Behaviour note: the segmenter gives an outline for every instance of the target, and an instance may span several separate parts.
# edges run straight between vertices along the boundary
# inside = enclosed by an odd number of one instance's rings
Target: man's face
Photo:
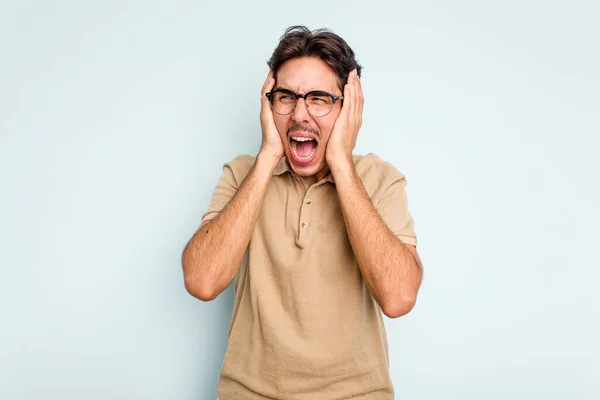
[[[322,179],[328,172],[325,155],[328,141],[336,120],[341,110],[341,100],[337,101],[327,115],[320,117],[315,117],[308,112],[305,99],[298,99],[295,109],[290,114],[284,115],[273,113],[276,126],[282,140],[285,155],[293,171],[297,174],[304,177],[312,177],[318,180]],[[274,89],[287,89],[302,95],[314,90],[324,91],[341,97],[342,93],[338,86],[338,77],[334,70],[323,61],[317,58],[303,57],[290,60],[284,63],[278,71],[276,84]],[[307,141],[308,137],[314,139]]]

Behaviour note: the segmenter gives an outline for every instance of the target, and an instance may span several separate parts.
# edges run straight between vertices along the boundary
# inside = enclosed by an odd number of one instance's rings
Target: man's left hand
[[[326,160],[331,169],[342,163],[352,163],[352,152],[355,146],[358,133],[362,123],[363,104],[364,100],[361,85],[356,69],[349,73],[347,84],[344,87],[344,96],[342,109],[336,121],[327,144],[326,155]]]

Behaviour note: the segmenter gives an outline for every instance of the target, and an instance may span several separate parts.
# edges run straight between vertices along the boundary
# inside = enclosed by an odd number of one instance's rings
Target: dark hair
[[[316,57],[327,63],[337,73],[339,86],[342,90],[347,81],[348,76],[351,71],[356,68],[360,78],[362,66],[357,63],[354,52],[349,46],[341,37],[325,28],[311,31],[305,26],[290,26],[281,37],[278,45],[267,63],[276,78],[278,70],[286,61],[301,57]]]

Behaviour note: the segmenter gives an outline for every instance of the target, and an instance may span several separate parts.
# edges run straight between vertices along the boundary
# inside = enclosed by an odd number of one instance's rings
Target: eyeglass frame
[[[323,90],[313,90],[306,93],[304,95],[296,93],[290,89],[279,88],[274,90],[270,91],[265,94],[273,108],[273,95],[278,92],[282,92],[290,94],[295,97],[295,103],[293,108],[287,114],[283,114],[276,112],[279,115],[288,115],[292,113],[295,109],[300,98],[304,99],[305,103],[308,96],[315,93],[320,93],[328,96],[332,98],[332,106],[330,110],[326,114],[315,117],[323,117],[329,114],[338,100],[343,100],[345,97],[332,94]],[[311,115],[315,116],[310,111],[308,105],[306,105],[307,110]]]

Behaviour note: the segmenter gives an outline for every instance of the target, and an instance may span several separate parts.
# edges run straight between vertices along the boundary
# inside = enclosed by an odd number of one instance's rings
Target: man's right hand
[[[260,117],[262,132],[262,143],[260,153],[266,155],[270,155],[277,161],[283,157],[284,153],[283,145],[274,121],[273,112],[269,100],[266,96],[266,93],[272,90],[275,84],[275,80],[273,76],[273,71],[270,71],[264,84],[261,91],[261,108]]]

